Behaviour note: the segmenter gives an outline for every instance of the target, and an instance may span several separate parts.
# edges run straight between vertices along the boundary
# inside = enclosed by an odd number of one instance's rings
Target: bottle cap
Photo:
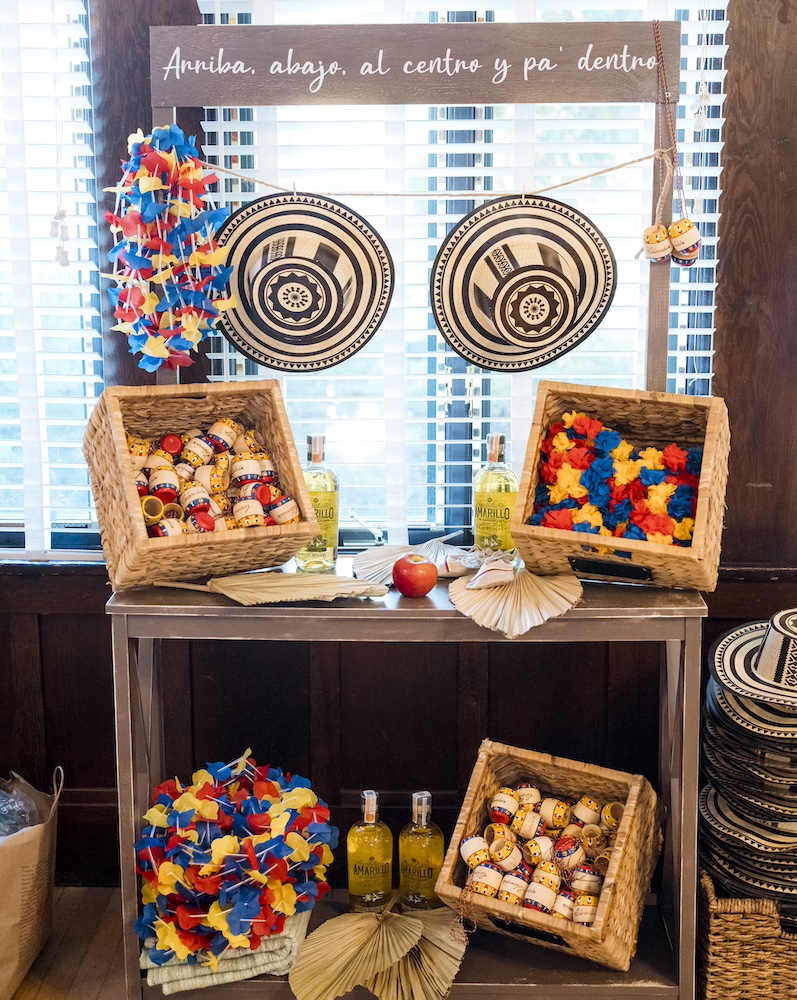
[[[378,813],[378,794],[374,789],[365,790],[361,793],[363,820],[367,823],[372,823],[376,822]]]
[[[503,462],[505,455],[505,435],[501,434],[489,434],[487,438],[487,459],[489,463]]]
[[[425,827],[429,824],[431,809],[431,792],[425,790],[412,793],[412,820],[415,825]]]
[[[195,514],[192,514],[189,520],[190,527],[200,533],[209,532],[214,531],[216,526],[215,520],[210,514],[205,511],[200,511]]]
[[[181,437],[176,434],[165,434],[161,440],[160,445],[161,449],[175,457],[179,456],[183,448],[183,443]]]
[[[325,443],[325,435],[307,435],[307,461],[313,464],[320,464],[324,461]]]

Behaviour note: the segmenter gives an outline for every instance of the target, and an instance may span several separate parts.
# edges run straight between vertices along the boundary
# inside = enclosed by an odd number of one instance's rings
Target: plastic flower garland
[[[563,415],[561,421],[552,424],[541,447],[539,478],[530,524],[591,534],[641,540],[664,545],[691,546],[703,449],[698,447],[684,449],[673,443],[661,450],[649,446],[640,450],[598,420],[574,410]]]
[[[134,926],[139,937],[156,939],[147,956],[158,966],[175,959],[217,967],[218,955],[230,948],[256,950],[262,938],[281,933],[286,916],[309,909],[330,888],[324,877],[338,842],[338,829],[329,824],[329,809],[313,792],[307,779],[268,767],[258,767],[248,752],[234,764],[212,763],[193,774],[191,786],[183,786],[176,778],[154,788],[152,808],[143,816],[147,825],[135,847],[138,871],[142,876],[143,913]]]
[[[143,354],[138,366],[148,371],[192,365],[191,353],[207,335],[222,310],[236,304],[221,293],[233,268],[223,266],[227,251],[212,239],[219,225],[227,217],[227,208],[205,209],[207,187],[218,180],[215,174],[204,175],[193,137],[187,141],[180,128],[173,124],[168,128],[156,128],[145,137],[140,129],[127,140],[130,157],[122,166],[123,175],[118,187],[106,189],[117,193],[116,211],[104,213],[112,232],[120,234],[109,256],[115,270],[102,276],[115,280],[117,285],[108,289],[118,323],[112,329],[126,333],[132,354]]]

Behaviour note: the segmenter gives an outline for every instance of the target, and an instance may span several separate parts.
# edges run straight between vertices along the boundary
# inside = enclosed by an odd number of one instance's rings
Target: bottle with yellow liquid
[[[441,905],[435,891],[435,885],[444,860],[445,849],[443,833],[431,819],[431,792],[419,791],[412,794],[412,819],[401,832],[399,838],[400,896],[402,909],[427,909]]]
[[[307,463],[303,469],[304,479],[320,530],[296,556],[297,569],[304,572],[334,572],[338,550],[339,489],[338,478],[324,462],[325,439],[323,435],[307,435]]]
[[[366,790],[361,793],[362,807],[362,819],[350,828],[347,839],[348,886],[351,910],[380,912],[389,902],[392,889],[393,836],[388,826],[378,819],[378,793],[373,790]]]
[[[490,434],[487,439],[488,461],[475,475],[473,483],[474,527],[474,544],[477,548],[493,550],[510,550],[516,547],[510,533],[510,526],[519,487],[518,477],[505,462],[505,436],[501,434]]]

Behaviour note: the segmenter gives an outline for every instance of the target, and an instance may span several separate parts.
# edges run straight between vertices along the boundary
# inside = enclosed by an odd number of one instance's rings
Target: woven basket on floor
[[[775,903],[769,899],[717,898],[711,877],[703,871],[700,881],[698,936],[698,1000],[792,1000],[797,994],[797,934],[783,932]]]
[[[655,791],[644,777],[510,746],[486,739],[482,742],[463,803],[436,885],[436,892],[447,905],[473,919],[478,927],[576,955],[617,970],[627,971],[636,949],[639,924],[662,842],[660,812]],[[468,870],[458,850],[463,837],[483,830],[488,821],[488,803],[501,786],[515,786],[523,780],[532,780],[542,791],[575,798],[587,793],[603,801],[625,801],[625,809],[602,890],[595,922],[590,926],[579,925],[542,912],[468,892],[463,896]]]
[[[112,586],[116,590],[151,585],[155,580],[178,581],[224,575],[284,564],[319,531],[306,488],[277,380],[251,382],[108,388],[103,393],[91,415],[82,445],[89,469],[105,557]],[[195,426],[206,428],[220,417],[230,417],[255,430],[265,444],[279,476],[282,490],[298,502],[302,518],[301,523],[241,529],[223,532],[149,538],[144,522],[126,439],[127,432],[153,439],[167,432],[184,432]]]
[[[539,383],[536,407],[510,533],[529,570],[545,575],[572,571],[584,578],[629,582],[712,591],[716,588],[724,512],[730,438],[727,411],[723,399],[544,382]],[[586,544],[581,533],[526,524],[532,513],[538,483],[541,446],[551,425],[573,408],[603,422],[639,447],[654,446],[660,449],[675,441],[680,447],[702,446],[704,451],[692,545],[688,547],[670,546],[624,538],[600,537],[599,542]]]

